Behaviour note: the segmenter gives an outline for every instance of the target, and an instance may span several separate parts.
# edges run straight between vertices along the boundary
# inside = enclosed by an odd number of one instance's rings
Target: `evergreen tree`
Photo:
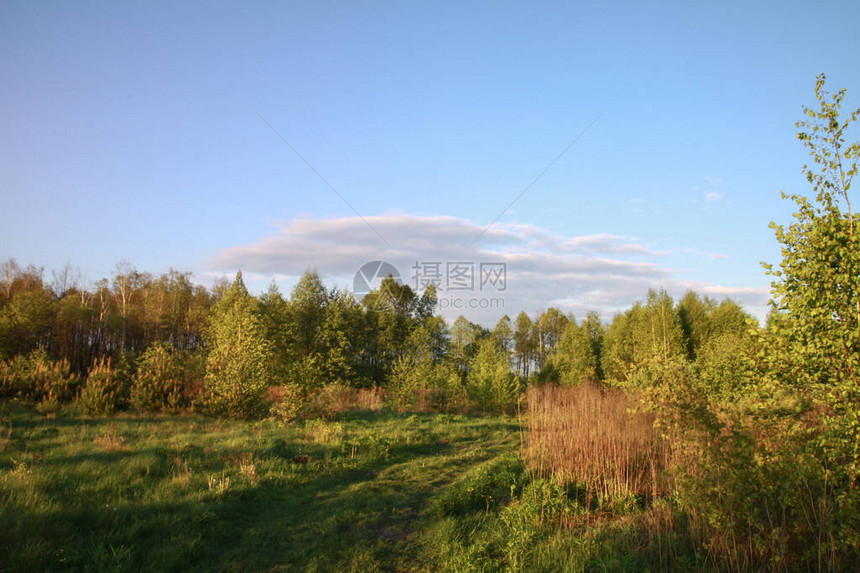
[[[232,285],[215,307],[209,334],[210,344],[206,370],[205,383],[211,407],[215,413],[230,417],[245,418],[262,414],[265,410],[266,390],[272,379],[271,362],[271,346],[265,335],[265,327],[260,316],[258,301],[249,295],[239,271]]]

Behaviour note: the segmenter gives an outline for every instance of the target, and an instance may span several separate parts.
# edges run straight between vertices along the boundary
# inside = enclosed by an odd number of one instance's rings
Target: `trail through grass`
[[[528,469],[520,457],[520,428],[516,419],[437,414],[348,413],[333,421],[311,420],[286,429],[269,422],[244,423],[201,418],[124,416],[89,420],[70,411],[54,419],[16,404],[0,406],[0,571],[293,571],[300,572],[445,571],[567,571],[688,570],[706,568],[693,536],[668,499],[650,501],[639,495],[605,496],[585,483],[566,483]]]
[[[361,414],[331,422],[317,420],[286,429],[264,423],[247,423],[176,417],[119,417],[100,421],[70,415],[51,419],[20,407],[7,407],[0,453],[0,570],[170,571],[175,570],[277,571],[432,571],[434,559],[426,541],[436,516],[433,511],[450,486],[479,465],[516,453],[520,445],[516,420],[439,415]]]

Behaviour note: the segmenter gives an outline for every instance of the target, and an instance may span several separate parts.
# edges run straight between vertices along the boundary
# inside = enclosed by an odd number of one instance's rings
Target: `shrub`
[[[109,415],[126,406],[128,402],[128,386],[127,379],[120,370],[112,367],[110,358],[101,358],[94,363],[90,370],[84,387],[79,398],[79,403],[86,414],[93,416],[104,416]]]
[[[707,400],[699,390],[678,388],[673,406],[675,420],[672,426],[674,453],[672,468],[677,503],[701,528],[706,549],[715,567],[735,569],[800,570],[854,570],[860,562],[860,502],[848,467],[827,459],[832,453],[830,441],[834,436],[833,428],[821,423],[826,411],[809,400],[811,393],[762,381],[758,387],[751,386],[746,397],[738,402]]]
[[[358,389],[356,400],[356,405],[359,410],[378,411],[382,409],[384,404],[384,392],[382,388],[378,387],[374,387],[370,388],[362,388]]]
[[[307,398],[304,391],[296,384],[289,383],[281,386],[270,386],[268,389],[268,398],[271,403],[270,410],[270,416],[277,421],[285,424],[289,424],[299,418],[306,404]]]
[[[322,365],[324,358],[317,354],[310,354],[296,360],[286,369],[288,383],[295,385],[307,392],[312,390],[321,388],[324,384],[325,376]]]
[[[54,411],[61,403],[73,399],[77,387],[80,383],[79,377],[73,373],[68,360],[52,361],[43,349],[33,351],[27,355],[18,355],[0,368],[0,391],[4,397],[11,398],[16,397],[39,402],[41,411]]]
[[[356,402],[356,390],[341,383],[336,382],[324,386],[310,396],[307,406],[307,411],[306,413],[308,417],[319,417],[328,420],[333,420],[337,415],[352,410]]]
[[[509,361],[507,354],[494,338],[488,338],[481,341],[477,355],[470,363],[470,369],[467,376],[466,389],[470,398],[480,410],[502,412],[513,410],[519,396],[520,386],[518,379],[511,373]]]
[[[176,412],[186,407],[188,402],[184,387],[185,370],[183,366],[182,356],[167,345],[162,343],[153,343],[137,361],[137,371],[132,380],[131,397],[131,402],[135,409],[142,411],[163,411]]]
[[[0,399],[14,398],[17,394],[17,378],[11,363],[4,360],[0,360]]]

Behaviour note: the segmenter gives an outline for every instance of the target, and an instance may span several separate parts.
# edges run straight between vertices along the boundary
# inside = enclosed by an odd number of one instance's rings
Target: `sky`
[[[438,280],[442,314],[492,325],[503,314],[536,313],[553,305],[580,318],[593,309],[607,320],[655,288],[679,298],[688,288],[716,299],[732,298],[760,317],[765,313],[771,283],[760,262],[779,263],[780,248],[768,223],[790,224],[792,207],[779,193],[811,193],[800,170],[808,157],[794,135],[804,105],[814,106],[815,75],[826,72],[829,90],[846,89],[845,111],[859,107],[860,5],[854,2],[235,2],[62,2],[30,0],[0,3],[0,258],[56,269],[78,266],[89,284],[113,275],[120,260],[156,275],[175,267],[208,286],[241,270],[251,291],[262,292],[274,280],[286,295],[306,268],[316,269],[327,284],[352,289],[356,271],[369,261],[389,261],[414,288]]]

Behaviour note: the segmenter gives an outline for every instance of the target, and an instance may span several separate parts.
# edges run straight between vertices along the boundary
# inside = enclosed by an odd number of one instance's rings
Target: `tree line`
[[[176,378],[162,398],[175,404],[192,404],[201,392],[215,395],[233,392],[237,405],[228,408],[230,416],[258,415],[264,412],[263,397],[268,386],[286,386],[302,397],[332,383],[354,388],[383,387],[398,407],[466,408],[469,403],[500,412],[511,408],[529,382],[552,382],[573,385],[587,381],[620,383],[632,377],[636,366],[651,358],[677,356],[703,364],[740,339],[753,319],[731,300],[718,302],[690,291],[676,303],[665,292],[650,291],[645,303],[638,303],[606,325],[595,312],[580,320],[553,307],[532,317],[521,311],[513,321],[506,315],[490,330],[461,316],[449,326],[435,311],[436,295],[432,284],[420,295],[389,277],[360,302],[348,291],[326,286],[317,272],[307,270],[287,297],[273,284],[261,296],[250,295],[239,272],[232,283],[218,282],[211,290],[193,283],[191,274],[172,270],[156,277],[120,262],[112,279],[102,279],[88,289],[68,265],[47,282],[42,267],[21,267],[13,258],[0,266],[0,360],[4,360],[7,382],[2,390],[7,398],[23,392],[22,376],[37,363],[62,370],[64,379],[78,378],[81,391],[93,372],[102,372],[108,362],[128,381],[128,394],[143,380],[134,376],[157,356],[173,365],[165,376]],[[148,402],[148,409],[159,409],[155,395]],[[255,398],[245,404],[242,391]]]

